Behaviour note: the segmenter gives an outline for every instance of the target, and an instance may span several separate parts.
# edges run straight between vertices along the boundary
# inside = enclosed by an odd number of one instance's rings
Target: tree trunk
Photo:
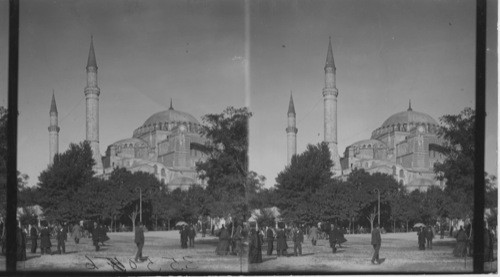
[[[157,220],[158,222],[157,218],[157,214],[155,214],[155,230],[158,231],[158,225]]]
[[[395,218],[393,221],[393,232],[394,234],[396,230],[395,229]]]
[[[168,230],[170,230],[170,218],[167,218],[168,226]]]

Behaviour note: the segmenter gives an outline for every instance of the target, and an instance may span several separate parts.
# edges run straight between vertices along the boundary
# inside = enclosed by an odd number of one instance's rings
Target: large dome
[[[406,111],[400,112],[395,114],[391,116],[386,120],[384,122],[381,127],[386,127],[399,124],[401,125],[406,124],[412,123],[417,124],[426,124],[437,125],[438,123],[432,117],[427,114],[420,112],[414,111],[410,109]]]
[[[158,112],[149,117],[142,126],[151,126],[159,124],[164,125],[162,124],[173,122],[181,122],[199,124],[198,120],[193,116],[187,113],[180,111],[178,111],[173,109],[169,109],[164,111]]]

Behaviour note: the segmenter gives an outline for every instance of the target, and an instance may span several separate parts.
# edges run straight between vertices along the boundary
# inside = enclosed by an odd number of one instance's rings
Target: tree
[[[202,133],[208,140],[206,145],[208,157],[205,161],[196,164],[197,171],[201,179],[207,180],[207,192],[213,200],[208,206],[211,215],[216,216],[225,217],[230,215],[237,218],[246,219],[249,215],[245,197],[246,183],[248,180],[248,121],[252,114],[245,108],[238,108],[229,107],[219,114],[208,114],[203,117],[204,126],[202,128]]]
[[[88,142],[84,141],[79,144],[71,144],[67,151],[54,157],[54,163],[40,174],[37,192],[40,206],[43,208],[44,214],[48,219],[71,221],[82,216],[82,212],[75,207],[75,202],[78,195],[77,191],[85,185],[94,181],[94,173],[92,168],[95,163],[92,157],[92,152]]]
[[[303,221],[308,218],[313,217],[317,210],[313,207],[309,207],[315,193],[319,189],[327,184],[330,184],[332,175],[331,168],[333,164],[331,160],[328,145],[324,142],[317,145],[308,145],[306,151],[300,154],[293,156],[290,164],[283,171],[279,173],[276,179],[276,193],[279,197],[277,202],[277,206],[280,210],[282,218],[291,221]]]
[[[445,192],[450,196],[454,203],[454,216],[461,218],[471,217],[474,205],[474,169],[475,147],[475,111],[470,108],[466,108],[457,115],[446,115],[440,118],[442,126],[440,127],[439,134],[444,141],[444,150],[446,157],[442,163],[435,163],[434,170],[437,175],[438,180],[446,181]]]

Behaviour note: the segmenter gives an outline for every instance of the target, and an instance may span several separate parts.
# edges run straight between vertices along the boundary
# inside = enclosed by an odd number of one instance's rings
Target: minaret
[[[340,158],[337,147],[337,101],[338,91],[336,87],[336,70],[334,62],[331,40],[330,36],[329,41],[326,63],[324,68],[325,74],[325,87],[323,88],[324,106],[324,141],[328,143],[328,145],[333,163],[332,171],[339,173],[341,172]]]
[[[91,42],[86,70],[87,74],[87,86],[85,87],[86,107],[86,139],[90,144],[92,151],[93,157],[96,163],[93,170],[98,174],[103,173],[103,167],[102,160],[99,148],[99,100],[100,90],[98,86],[97,73],[97,67],[93,44],[93,39],[91,36]]]
[[[58,134],[60,130],[60,128],[58,125],[58,113],[55,99],[54,90],[53,92],[51,104],[49,115],[50,115],[50,124],[48,128],[49,134],[49,166],[53,164],[54,158],[57,153],[58,155]]]
[[[288,113],[287,112],[288,118],[288,124],[286,129],[287,137],[287,163],[290,164],[292,159],[293,155],[295,155],[297,150],[296,145],[296,135],[298,131],[296,127],[296,115],[294,107],[293,98],[291,93],[290,97]]]

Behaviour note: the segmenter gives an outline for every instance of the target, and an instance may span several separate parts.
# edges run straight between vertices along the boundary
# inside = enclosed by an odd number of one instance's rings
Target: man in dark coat
[[[99,245],[99,235],[101,231],[98,229],[100,229],[97,223],[98,222],[94,222],[94,226],[92,230],[92,238],[93,244],[95,247],[97,252],[100,248]]]
[[[267,227],[267,230],[266,235],[268,244],[267,253],[268,257],[270,255],[272,255],[273,249],[274,237],[274,233],[271,227]]]
[[[427,226],[425,233],[426,236],[427,246],[428,249],[432,249],[432,243],[434,236],[434,232],[432,227],[431,226]]]
[[[65,241],[67,240],[67,236],[66,227],[65,229],[62,225],[58,225],[57,228],[56,232],[57,244],[57,252],[60,254],[65,254]],[[62,247],[62,251],[61,253],[61,249]]]
[[[371,237],[371,245],[372,243],[374,249],[374,253],[371,261],[374,265],[376,260],[377,264],[380,264],[379,253],[379,252],[381,245],[381,237],[380,230],[378,224],[379,223],[374,223],[374,229],[372,230]]]
[[[225,227],[223,224],[218,235],[219,237],[219,242],[216,249],[216,253],[219,255],[227,255],[229,251],[229,245],[230,235],[228,231]]]
[[[17,252],[17,261],[23,261],[27,260],[26,253],[26,236],[21,228],[18,225],[16,234]]]
[[[99,242],[104,246],[106,245],[103,243],[109,240],[109,237],[107,235],[107,227],[102,224],[99,224]]]
[[[205,237],[206,235],[207,224],[208,223],[204,222],[202,224],[202,237]]]
[[[262,242],[260,237],[259,234],[255,228],[252,228],[250,235],[249,248],[249,263],[261,263],[262,261],[262,255],[261,248]]]
[[[336,249],[337,239],[337,233],[335,228],[333,224],[331,224],[329,235],[329,239],[330,247],[332,248],[332,252],[335,253],[336,253],[337,247]]]
[[[300,227],[302,226],[299,226],[294,229],[292,239],[293,237],[294,247],[294,255],[297,256],[299,255],[302,256],[302,244],[304,240],[304,236],[302,231]],[[298,252],[297,254],[297,250],[298,248]]]
[[[280,226],[278,226],[279,228],[277,232],[277,256],[286,255],[286,251],[288,247],[286,241],[286,236],[284,228],[284,224]]]
[[[40,243],[41,252],[42,256],[44,254],[51,254],[51,251],[50,230],[49,230],[47,225],[45,223],[45,226],[43,226],[40,232],[41,244]]]
[[[142,254],[142,250],[145,242],[144,231],[142,222],[139,222],[137,228],[136,226],[135,234],[135,238],[134,242],[136,243],[138,249],[135,257],[135,261],[138,262],[140,258],[141,260],[143,259]]]
[[[460,228],[458,232],[457,233],[457,239],[456,237],[457,242],[456,246],[454,249],[453,253],[455,257],[463,257],[466,255],[467,249],[467,241],[468,239],[466,234],[461,225]]]
[[[30,236],[32,244],[31,249],[31,253],[36,253],[37,246],[38,232],[37,228],[33,225],[32,226],[30,230]]]
[[[426,237],[426,233],[423,227],[420,227],[418,232],[417,233],[419,248],[419,250],[425,250]]]
[[[179,230],[180,235],[181,245],[182,248],[188,248],[188,240],[189,232],[186,225],[183,225],[181,228],[180,232]]]
[[[189,242],[189,247],[194,247],[194,241],[196,234],[196,232],[194,227],[191,223],[189,226],[188,232]]]
[[[243,247],[242,241],[243,239],[243,233],[242,235],[243,230],[241,225],[237,223],[235,223],[235,227],[236,226],[232,237],[232,241],[234,245],[235,249],[234,247],[233,252],[237,255],[241,255],[243,251],[242,249]]]

